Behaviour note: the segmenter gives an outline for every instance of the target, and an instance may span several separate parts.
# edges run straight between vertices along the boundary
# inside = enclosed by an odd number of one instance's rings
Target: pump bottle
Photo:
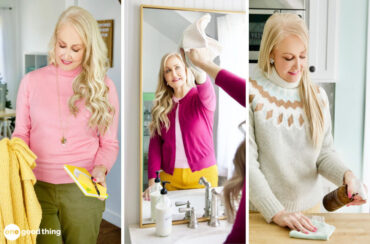
[[[167,196],[167,191],[165,187],[165,184],[171,182],[164,181],[162,182],[163,186],[163,187],[161,191],[161,196],[156,206],[156,234],[159,236],[169,236],[172,230],[172,214],[171,207],[172,205],[170,200]]]
[[[151,207],[151,217],[154,222],[155,220],[155,210],[156,204],[157,204],[161,194],[160,193],[160,192],[162,188],[160,182],[161,182],[159,176],[159,172],[161,171],[156,171],[156,175],[155,182],[154,186],[151,189],[150,195]]]

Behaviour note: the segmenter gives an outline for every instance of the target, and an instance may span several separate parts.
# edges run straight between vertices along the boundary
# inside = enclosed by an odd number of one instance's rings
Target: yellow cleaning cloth
[[[5,227],[10,224],[14,224],[18,226],[21,232],[32,230],[37,231],[41,222],[42,212],[41,207],[37,199],[33,186],[37,182],[32,170],[36,165],[35,161],[36,156],[21,139],[17,138],[10,139],[5,138],[0,141],[0,177],[1,181],[0,194],[0,243],[8,243],[3,234]],[[37,234],[21,234],[19,238],[11,243],[23,243],[27,244],[32,243],[36,243]]]

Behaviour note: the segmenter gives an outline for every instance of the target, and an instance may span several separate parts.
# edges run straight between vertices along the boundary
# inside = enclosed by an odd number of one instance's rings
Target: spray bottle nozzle
[[[155,183],[160,183],[160,179],[159,176],[160,170],[156,171],[156,174]]]
[[[162,181],[162,184],[163,188],[161,190],[161,195],[163,195],[167,194],[167,188],[166,190],[165,186],[168,182],[169,185],[171,183],[167,181]]]

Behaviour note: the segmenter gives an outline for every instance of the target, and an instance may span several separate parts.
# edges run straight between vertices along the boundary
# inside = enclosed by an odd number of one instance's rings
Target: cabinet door
[[[309,0],[309,11],[308,15],[309,21],[310,44],[309,49],[309,66],[311,77],[314,81],[321,82],[336,82],[337,51],[336,53],[337,45],[338,22],[339,4],[337,0]]]

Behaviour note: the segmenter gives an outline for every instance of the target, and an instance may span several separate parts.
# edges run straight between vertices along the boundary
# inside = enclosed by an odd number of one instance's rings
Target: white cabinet
[[[310,37],[309,50],[309,66],[311,77],[315,82],[336,82],[337,64],[338,29],[339,21],[339,1],[335,0],[310,0],[308,3],[308,19]]]

